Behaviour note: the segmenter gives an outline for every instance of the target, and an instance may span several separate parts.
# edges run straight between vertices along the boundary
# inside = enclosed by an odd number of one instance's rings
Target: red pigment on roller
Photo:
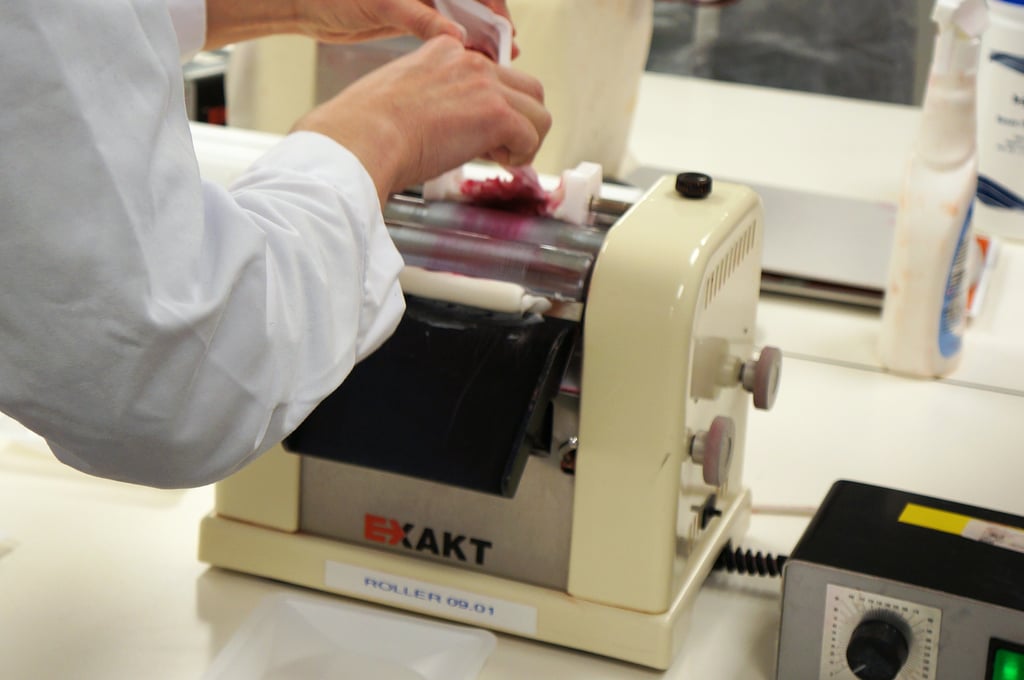
[[[495,177],[482,180],[465,179],[460,186],[461,194],[466,201],[477,206],[498,209],[517,214],[541,216],[551,216],[562,200],[562,193],[560,189],[550,192],[544,190],[535,171],[527,166],[506,169],[512,178]]]

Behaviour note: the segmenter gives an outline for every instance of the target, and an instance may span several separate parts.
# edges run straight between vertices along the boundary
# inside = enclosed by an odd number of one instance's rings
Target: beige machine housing
[[[594,264],[582,318],[582,355],[578,394],[560,394],[555,407],[570,414],[560,422],[578,425],[578,432],[555,431],[553,455],[530,455],[514,498],[503,498],[292,454],[279,447],[216,487],[216,508],[201,524],[199,557],[210,564],[604,655],[657,668],[668,668],[679,649],[696,595],[726,543],[743,537],[749,521],[750,496],[742,481],[744,442],[749,397],[741,374],[753,355],[762,243],[762,216],[759,198],[746,187],[719,182],[705,199],[686,199],[677,192],[674,177],[664,177],[611,226]],[[482,568],[477,557],[496,555],[505,535],[524,534],[535,552],[525,566],[512,561],[496,571]],[[732,425],[717,458],[718,483],[707,484],[709,433],[725,419]],[[432,540],[410,537],[425,526],[415,514],[439,507],[448,513],[445,526],[431,526]],[[356,532],[322,527],[310,532],[308,512],[330,522],[348,516]],[[575,450],[575,474],[566,474],[560,454]]]

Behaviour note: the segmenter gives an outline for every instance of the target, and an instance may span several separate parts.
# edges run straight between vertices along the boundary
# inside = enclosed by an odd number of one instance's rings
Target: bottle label
[[[984,175],[979,175],[977,197],[983,204],[992,208],[1024,211],[1024,196],[1019,195],[1011,189]]]
[[[990,54],[989,59],[1020,73],[1024,73],[1024,57],[1017,55],[1004,52],[998,52],[994,51]]]
[[[939,348],[942,356],[948,358],[957,354],[961,348],[963,332],[966,324],[966,289],[968,284],[966,267],[968,250],[968,240],[974,205],[973,200],[968,208],[957,243],[946,284],[940,322],[939,337]]]
[[[1013,211],[1024,211],[1024,177],[1019,169],[1024,167],[1024,56],[995,50],[988,53],[984,89],[988,94],[989,109],[980,132],[980,175],[977,196],[978,200],[990,208]]]

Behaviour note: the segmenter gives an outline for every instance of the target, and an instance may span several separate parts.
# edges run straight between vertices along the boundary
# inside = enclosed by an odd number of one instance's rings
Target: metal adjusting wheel
[[[749,360],[744,363],[740,372],[740,380],[744,388],[753,394],[754,406],[759,409],[767,410],[772,408],[777,396],[781,372],[782,352],[777,347],[767,346],[762,349],[759,356],[756,360]]]
[[[707,431],[700,432],[693,436],[690,446],[690,454],[693,461],[702,466],[703,478],[706,484],[713,486],[722,486],[727,478],[731,463],[735,433],[735,426],[733,420],[726,416],[718,416],[712,421],[711,425]]]

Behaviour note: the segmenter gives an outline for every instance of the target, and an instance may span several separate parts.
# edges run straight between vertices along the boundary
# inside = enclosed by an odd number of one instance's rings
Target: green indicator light
[[[1019,653],[1004,649],[996,650],[994,662],[994,668],[991,680],[1024,680],[1024,653]]]

